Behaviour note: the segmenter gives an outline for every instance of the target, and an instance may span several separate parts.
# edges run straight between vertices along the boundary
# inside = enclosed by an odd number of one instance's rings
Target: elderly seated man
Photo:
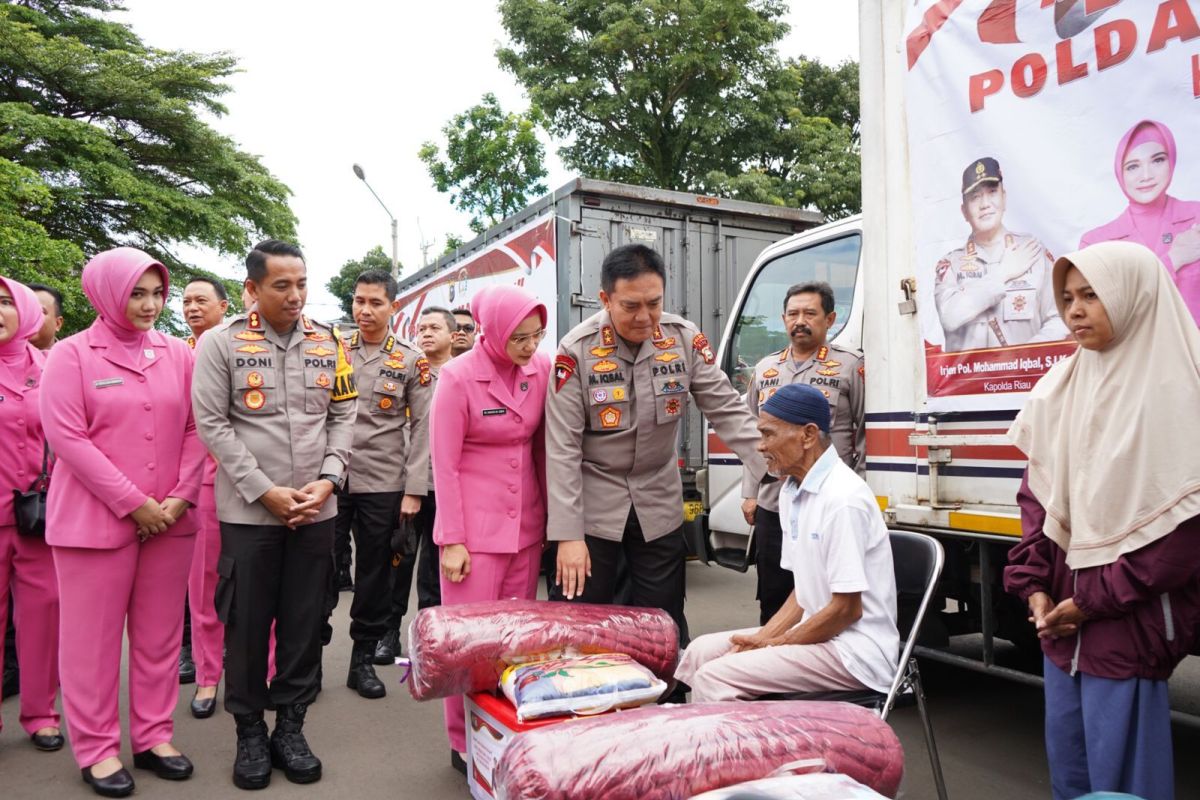
[[[781,565],[794,574],[794,590],[781,608],[764,626],[701,636],[684,651],[675,676],[692,687],[692,702],[743,700],[771,693],[870,689],[886,693],[896,670],[899,642],[896,620],[896,591],[889,537],[873,493],[864,481],[840,460],[829,439],[830,407],[821,391],[805,383],[784,386],[762,405],[758,425],[762,437],[759,446],[771,474],[783,480],[780,510],[783,533]]]

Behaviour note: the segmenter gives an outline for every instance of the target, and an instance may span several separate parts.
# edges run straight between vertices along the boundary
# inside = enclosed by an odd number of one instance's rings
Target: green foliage
[[[444,157],[435,142],[425,142],[417,154],[425,164],[437,190],[451,193],[451,202],[463,211],[473,214],[470,226],[475,233],[480,233],[509,215],[523,208],[531,197],[544,193],[547,187],[541,180],[548,174],[543,165],[544,149],[536,134],[540,118],[536,112],[524,114],[504,113],[494,94],[486,93],[478,104],[453,117],[442,130],[446,140]]]
[[[392,269],[391,258],[384,250],[382,246],[377,246],[368,251],[361,259],[347,260],[337,274],[330,278],[326,285],[327,289],[338,301],[346,317],[351,317],[354,288],[358,276],[368,270],[379,270],[390,273]]]
[[[807,58],[781,63],[776,48],[788,27],[779,20],[787,4],[774,0],[500,0],[501,19],[512,43],[497,50],[498,61],[522,83],[553,136],[569,142],[558,151],[567,167],[593,177],[679,190],[705,192],[788,206],[814,207],[833,218],[860,208],[857,65],[849,61],[833,69]]]
[[[26,255],[23,275],[53,263],[70,295],[79,296],[74,284],[83,258],[114,246],[129,245],[148,251],[167,265],[178,288],[198,271],[172,252],[179,245],[207,247],[240,257],[254,241],[269,236],[295,239],[295,219],[286,202],[290,191],[250,155],[205,123],[201,116],[226,113],[218,99],[230,90],[224,80],[236,71],[236,61],[227,54],[208,55],[156,49],[145,44],[128,26],[108,18],[121,7],[113,0],[26,0],[0,5],[0,163],[26,169],[47,192],[35,198],[13,194],[9,182],[0,183],[0,207],[28,206],[26,217],[42,228],[53,254]],[[74,247],[76,263],[67,267],[61,260],[64,246]],[[77,328],[85,319],[71,317],[67,326]]]
[[[442,255],[446,255],[454,253],[464,245],[466,240],[461,236],[449,232],[446,236],[446,243]]]

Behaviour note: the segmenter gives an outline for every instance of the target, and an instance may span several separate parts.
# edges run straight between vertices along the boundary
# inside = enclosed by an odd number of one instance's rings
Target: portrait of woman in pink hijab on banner
[[[1200,201],[1179,200],[1167,193],[1175,170],[1177,155],[1175,138],[1167,125],[1151,120],[1143,120],[1134,125],[1121,139],[1115,152],[1114,167],[1118,185],[1129,201],[1128,206],[1117,218],[1084,234],[1080,242],[1080,249],[1098,242],[1119,240],[1136,242],[1150,248],[1165,265],[1177,286],[1194,320],[1200,325]]]

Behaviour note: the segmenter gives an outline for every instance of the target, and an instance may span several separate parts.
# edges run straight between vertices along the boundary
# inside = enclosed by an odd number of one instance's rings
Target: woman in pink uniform
[[[441,588],[443,605],[451,605],[513,597],[533,600],[545,533],[545,488],[543,411],[550,370],[549,357],[536,351],[545,334],[547,310],[540,301],[517,287],[487,287],[473,299],[471,309],[484,332],[474,348],[442,367],[431,410],[431,450],[435,484],[441,499],[434,524],[434,539],[441,549]],[[465,772],[464,708],[461,696],[445,700],[446,726],[455,767]]]
[[[60,664],[63,699],[74,755],[86,782],[101,796],[121,797],[132,793],[135,783],[120,761],[119,681],[123,633],[128,632],[130,725],[135,766],[172,780],[190,777],[193,765],[172,745],[174,712],[179,688],[177,662],[186,587],[197,524],[189,508],[197,502],[206,452],[195,431],[190,402],[192,354],[184,342],[152,330],[169,290],[166,268],[145,253],[125,246],[99,254],[84,267],[81,286],[99,316],[88,329],[59,343],[48,357],[43,382],[54,390],[42,393],[40,403],[45,434],[57,458],[48,500],[47,542],[53,547],[61,603]]]
[[[1121,139],[1115,154],[1115,171],[1118,184],[1130,203],[1116,219],[1084,234],[1080,242],[1080,248],[1102,241],[1130,241],[1144,245],[1153,251],[1168,269],[1194,320],[1200,325],[1200,201],[1180,200],[1167,194],[1175,169],[1177,153],[1174,137],[1167,126],[1156,121],[1144,120],[1134,125]]]
[[[38,750],[55,751],[64,745],[54,701],[58,688],[58,638],[59,616],[58,589],[51,550],[42,538],[20,535],[16,527],[13,491],[27,492],[40,473],[46,452],[37,403],[45,355],[28,342],[39,330],[45,317],[36,293],[18,282],[0,277],[0,441],[4,442],[4,457],[0,459],[0,661],[3,657],[4,637],[10,586],[13,594],[16,641],[21,657],[20,688],[20,721]]]

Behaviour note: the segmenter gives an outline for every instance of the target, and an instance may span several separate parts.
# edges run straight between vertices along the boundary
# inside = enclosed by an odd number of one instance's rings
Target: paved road
[[[395,682],[395,668],[381,668],[390,692],[385,700],[365,701],[342,685],[350,648],[347,630],[348,595],[343,595],[337,614],[334,646],[326,652],[327,687],[309,713],[308,733],[315,752],[324,759],[324,780],[312,786],[289,785],[277,771],[272,786],[257,797],[350,798],[369,800],[468,798],[464,779],[449,767],[439,703],[416,703]],[[1039,689],[928,663],[923,668],[936,735],[951,797],[994,800],[1050,798],[1041,730],[1042,701]],[[183,687],[179,698],[176,744],[196,762],[197,774],[186,783],[170,784],[138,770],[138,796],[185,800],[247,796],[232,786],[229,776],[233,757],[233,726],[229,717],[220,713],[209,720],[193,720],[186,710],[192,687]],[[68,751],[45,755],[34,751],[18,725],[18,700],[12,697],[2,703],[5,728],[0,734],[0,799],[94,797],[81,780]],[[752,573],[743,576],[720,568],[690,564],[688,614],[694,634],[743,626],[757,618]],[[930,773],[915,708],[894,711],[891,720],[907,752],[907,772],[901,792],[903,798],[934,798]],[[1200,732],[1179,727],[1175,728],[1178,800],[1200,797]],[[1185,682],[1176,703],[1193,704],[1200,698],[1195,682]],[[123,758],[130,764],[127,738]]]

